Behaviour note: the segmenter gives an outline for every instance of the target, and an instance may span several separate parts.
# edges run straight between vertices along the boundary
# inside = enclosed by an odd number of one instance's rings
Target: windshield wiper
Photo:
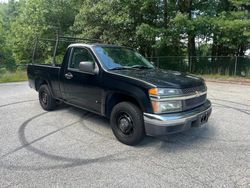
[[[133,66],[125,66],[117,67],[109,69],[110,70],[119,70],[134,69],[153,69],[153,67],[149,67],[144,65],[135,65]]]
[[[151,67],[143,65],[135,65],[130,68],[146,69],[152,69],[154,67]]]
[[[125,66],[121,67],[117,67],[109,69],[110,70],[120,70],[131,69],[131,67],[128,67]]]

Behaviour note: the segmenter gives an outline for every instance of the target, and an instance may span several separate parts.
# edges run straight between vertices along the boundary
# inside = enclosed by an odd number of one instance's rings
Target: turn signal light
[[[152,95],[157,95],[158,93],[158,89],[157,88],[153,88],[149,90],[149,94]]]

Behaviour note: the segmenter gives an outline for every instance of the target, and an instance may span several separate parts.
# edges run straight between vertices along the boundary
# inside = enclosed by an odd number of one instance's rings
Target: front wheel
[[[128,102],[121,102],[114,107],[111,114],[111,124],[112,130],[117,139],[121,142],[127,145],[136,145],[140,143],[145,136],[144,124],[142,112],[137,106],[132,103]]]
[[[38,94],[39,92],[39,101],[42,108],[47,111],[51,111],[55,109],[56,107],[56,100],[53,98],[47,85],[42,85],[39,89]]]

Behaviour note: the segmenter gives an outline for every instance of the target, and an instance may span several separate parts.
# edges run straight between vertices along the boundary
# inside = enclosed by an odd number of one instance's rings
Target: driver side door
[[[88,61],[93,63],[96,67],[98,65],[90,51],[86,48],[82,47],[74,47],[71,49],[71,53],[67,67],[65,67],[64,72],[62,78],[64,98],[67,102],[71,104],[100,114],[101,112],[101,102],[102,90],[101,83],[100,74],[94,74],[96,75],[86,73],[79,70],[79,66],[80,62]]]

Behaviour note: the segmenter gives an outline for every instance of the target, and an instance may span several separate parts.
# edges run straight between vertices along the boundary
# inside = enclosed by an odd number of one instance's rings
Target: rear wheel
[[[47,111],[51,111],[55,109],[56,107],[56,100],[53,98],[47,85],[42,85],[39,89],[38,94],[39,92],[39,101],[42,108]]]
[[[114,107],[111,114],[111,124],[112,130],[117,139],[121,142],[127,145],[135,145],[140,143],[141,141],[145,136],[144,124],[143,119],[142,112],[137,106],[132,103],[128,102],[121,102]]]

